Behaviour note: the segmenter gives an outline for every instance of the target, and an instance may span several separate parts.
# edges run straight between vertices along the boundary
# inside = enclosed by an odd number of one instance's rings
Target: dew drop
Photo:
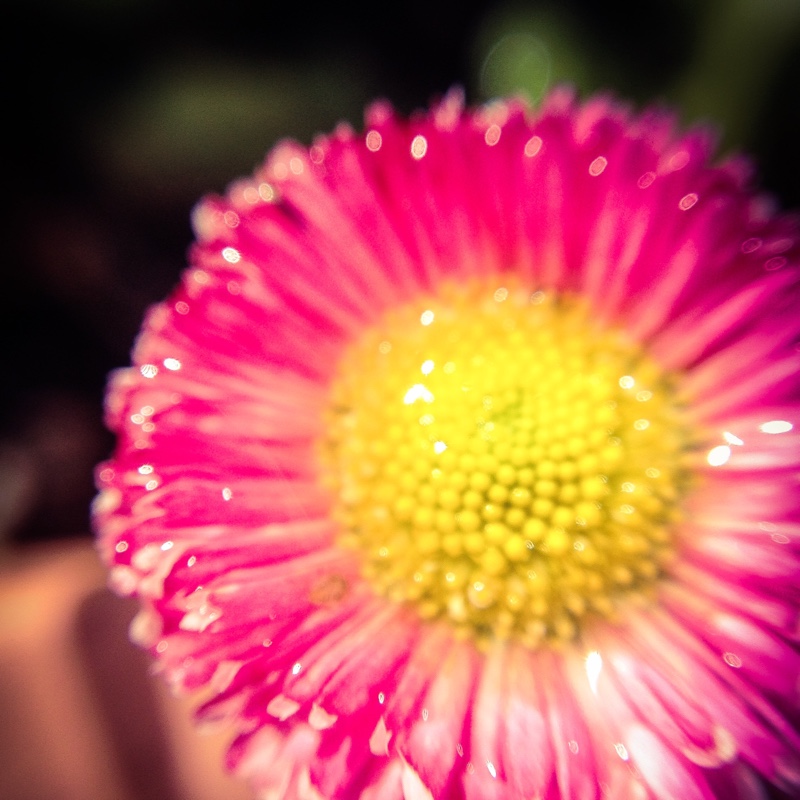
[[[637,184],[639,188],[644,189],[649,187],[654,181],[657,175],[653,172],[646,172],[638,179]]]
[[[791,422],[784,420],[773,420],[760,424],[759,428],[763,433],[772,434],[779,434],[788,432],[793,429],[793,425]]]
[[[742,666],[742,661],[740,657],[736,654],[731,652],[725,652],[723,655],[723,659],[730,667],[738,669]]]
[[[590,163],[589,172],[591,176],[599,176],[607,168],[608,160],[603,156],[599,156]]]
[[[668,165],[671,171],[677,171],[685,167],[688,163],[690,159],[690,155],[687,151],[683,150],[674,154],[669,160]]]
[[[241,259],[241,255],[238,250],[232,247],[227,247],[222,250],[222,255],[225,260],[233,264],[238,263]]]
[[[276,192],[272,185],[266,182],[259,184],[258,193],[262,200],[269,203],[274,201],[276,197]]]
[[[543,141],[540,136],[532,136],[526,143],[524,149],[524,153],[526,157],[531,158],[537,155],[540,151],[542,147]]]
[[[767,260],[764,264],[764,269],[768,271],[776,271],[780,269],[786,265],[787,261],[786,257],[780,256],[776,256]]]
[[[729,461],[731,454],[731,448],[727,445],[719,445],[710,450],[707,456],[707,462],[712,466],[722,466]]]
[[[410,150],[412,157],[416,160],[422,159],[426,154],[428,147],[428,143],[425,137],[421,135],[416,135],[412,141]]]

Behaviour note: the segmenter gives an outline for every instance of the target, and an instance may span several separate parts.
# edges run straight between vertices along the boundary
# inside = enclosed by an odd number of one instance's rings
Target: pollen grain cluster
[[[544,641],[572,639],[591,615],[613,616],[621,597],[649,595],[672,552],[671,532],[688,479],[684,461],[689,436],[674,401],[671,381],[622,330],[596,325],[586,304],[574,297],[475,282],[392,310],[346,350],[331,387],[320,454],[323,476],[332,493],[340,545],[360,553],[363,576],[376,591],[394,601],[413,605],[424,619],[447,618],[457,630],[482,644],[496,637],[512,637],[534,648]]]

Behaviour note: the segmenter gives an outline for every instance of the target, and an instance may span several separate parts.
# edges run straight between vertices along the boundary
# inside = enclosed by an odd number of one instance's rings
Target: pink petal
[[[654,794],[658,797],[686,800],[714,800],[711,792],[698,769],[678,756],[668,747],[647,726],[640,724],[633,724],[626,732],[626,746],[637,769]]]
[[[470,646],[456,642],[448,652],[440,654],[439,666],[418,706],[418,717],[396,731],[395,747],[403,756],[429,790],[437,797],[447,796],[451,785],[457,780],[465,766],[464,755],[465,727],[472,697],[473,686],[479,666],[478,659]]]

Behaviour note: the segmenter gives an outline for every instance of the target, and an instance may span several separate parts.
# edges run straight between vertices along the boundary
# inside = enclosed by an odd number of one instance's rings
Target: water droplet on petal
[[[741,658],[737,655],[731,652],[725,652],[723,655],[723,659],[727,665],[733,668],[740,668],[742,664]]]
[[[531,158],[537,155],[540,151],[542,147],[543,141],[540,136],[533,136],[525,143],[524,152],[525,156]]]
[[[605,169],[608,163],[608,159],[603,156],[599,156],[594,159],[590,165],[589,170],[590,175],[595,176],[599,176]]]
[[[776,271],[780,269],[786,265],[787,261],[786,257],[780,256],[776,256],[767,260],[764,264],[764,269],[768,271]]]
[[[653,172],[646,172],[638,179],[637,183],[638,187],[644,189],[649,187],[654,181],[657,175]]]
[[[496,145],[499,141],[501,137],[501,130],[500,126],[496,124],[492,124],[487,130],[485,134],[484,139],[487,145],[492,146]]]
[[[724,445],[719,445],[710,450],[707,456],[707,462],[712,466],[722,466],[729,461],[731,454],[731,450],[730,446]]]
[[[760,424],[758,429],[767,434],[779,434],[791,431],[794,425],[790,422],[785,420],[773,420]]]
[[[423,158],[427,152],[428,144],[426,138],[421,135],[416,135],[412,141],[410,150],[412,156],[415,160],[419,160]]]

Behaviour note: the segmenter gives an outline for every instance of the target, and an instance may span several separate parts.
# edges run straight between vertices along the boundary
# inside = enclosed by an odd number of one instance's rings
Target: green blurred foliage
[[[307,142],[318,132],[331,129],[342,117],[359,119],[366,90],[360,77],[347,63],[303,62],[295,64],[220,56],[213,54],[174,54],[151,65],[132,88],[87,123],[87,136],[106,180],[161,208],[183,202],[211,190],[221,191],[234,177],[251,172],[268,148],[279,139],[290,135]]]
[[[693,6],[696,10],[697,42],[691,59],[668,92],[668,96],[682,112],[686,120],[708,120],[720,126],[724,144],[736,147],[752,145],[765,112],[765,98],[786,62],[788,54],[800,35],[800,0],[709,0]],[[794,93],[785,100],[793,105],[797,104],[797,97]]]
[[[664,99],[677,108],[685,123],[706,122],[719,129],[724,144],[739,148],[752,145],[765,111],[765,99],[800,35],[800,0],[715,0],[676,4],[669,22],[683,21],[666,41],[664,69],[644,76],[637,60],[639,47],[664,45],[663,31],[654,27],[668,22],[666,16],[655,14],[650,21],[632,12],[622,26],[610,13],[576,14],[574,4],[514,3],[498,7],[486,18],[476,38],[475,66],[477,93],[484,99],[521,91],[535,102],[554,84],[571,83],[583,94],[606,88],[621,96],[641,101]],[[794,95],[786,101],[797,103]]]
[[[477,36],[476,57],[479,65],[477,82],[479,95],[485,99],[519,93],[526,95],[536,103],[553,84],[569,82],[585,93],[595,88],[597,68],[593,67],[584,38],[583,32],[572,15],[562,9],[512,6],[497,11],[488,17]]]

